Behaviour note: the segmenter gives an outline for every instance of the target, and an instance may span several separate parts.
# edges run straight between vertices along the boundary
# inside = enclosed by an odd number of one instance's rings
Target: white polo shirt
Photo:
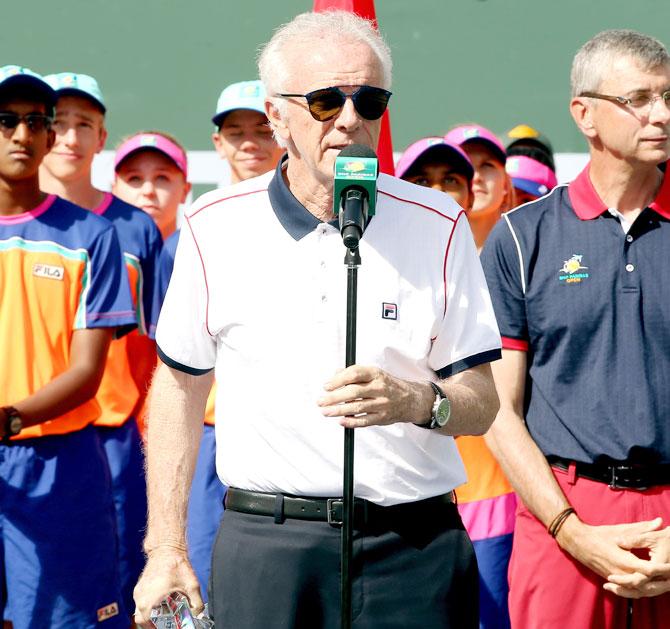
[[[317,405],[325,384],[345,363],[347,273],[343,240],[334,224],[320,222],[294,198],[278,171],[203,195],[185,215],[172,276],[155,334],[162,361],[189,374],[203,374],[215,367],[217,386],[216,410],[217,471],[224,484],[242,489],[310,496],[342,496],[343,432],[336,419],[323,417]],[[361,266],[358,272],[357,364],[378,366],[397,377],[418,381],[435,380],[500,357],[500,337],[476,250],[464,211],[447,195],[380,174],[376,215],[371,220],[360,243]],[[465,474],[453,438],[405,422],[355,430],[355,495],[383,505],[414,501],[445,493],[464,482]]]

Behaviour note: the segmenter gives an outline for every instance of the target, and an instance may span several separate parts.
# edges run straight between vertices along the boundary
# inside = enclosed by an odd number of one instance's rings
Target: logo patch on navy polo
[[[391,303],[383,302],[382,307],[382,318],[384,319],[397,320],[397,306],[395,303]]]
[[[97,616],[98,622],[101,622],[116,616],[119,614],[119,607],[116,601],[97,610]]]
[[[49,279],[58,280],[63,280],[64,276],[64,267],[37,263],[33,265],[33,275],[37,277],[41,277]]]
[[[572,283],[580,283],[589,277],[588,266],[582,265],[583,254],[573,254],[571,258],[564,261],[561,269],[559,269],[559,281],[567,284]]]

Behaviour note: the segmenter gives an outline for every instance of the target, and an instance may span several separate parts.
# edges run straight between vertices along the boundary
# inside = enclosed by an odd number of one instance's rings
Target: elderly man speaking
[[[388,48],[369,22],[344,12],[302,14],[276,31],[259,58],[260,76],[267,89],[266,112],[276,136],[288,153],[275,172],[202,196],[186,214],[171,281],[158,325],[157,340],[162,361],[154,380],[148,431],[149,524],[145,544],[148,562],[135,592],[138,622],[146,624],[152,606],[171,591],[184,591],[196,611],[202,606],[197,581],[188,562],[184,538],[186,502],[202,427],[200,418],[214,369],[217,382],[217,471],[230,490],[214,553],[208,600],[218,628],[339,627],[340,530],[328,515],[328,500],[342,496],[342,426],[356,429],[353,613],[354,627],[468,628],[477,626],[477,573],[472,548],[453,503],[452,490],[465,479],[453,436],[485,433],[499,407],[488,363],[500,356],[500,340],[484,278],[464,212],[448,195],[383,175],[379,176],[377,208],[360,242],[357,364],[345,369],[346,253],[333,213],[333,166],[339,151],[354,143],[376,148],[381,118],[390,96],[391,60]]]

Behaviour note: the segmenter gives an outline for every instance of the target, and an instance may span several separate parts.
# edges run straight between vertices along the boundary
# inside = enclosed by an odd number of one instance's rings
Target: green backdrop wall
[[[419,136],[443,132],[457,122],[478,121],[500,132],[522,121],[541,127],[561,153],[586,149],[567,113],[569,65],[576,49],[593,34],[605,28],[628,27],[647,32],[670,44],[670,1],[664,0],[380,0],[376,4],[379,26],[393,49],[395,68],[391,116],[395,150],[400,150]],[[209,119],[221,88],[230,82],[255,77],[255,53],[274,28],[297,13],[312,9],[310,0],[216,0],[59,0],[2,0],[0,64],[18,63],[43,73],[72,70],[97,76],[109,105],[110,148],[122,135],[143,128],[167,130],[177,135],[192,150],[211,148]]]

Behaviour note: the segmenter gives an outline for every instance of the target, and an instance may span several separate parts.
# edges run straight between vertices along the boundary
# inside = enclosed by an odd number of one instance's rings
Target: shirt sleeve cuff
[[[507,349],[522,351],[528,351],[529,347],[528,341],[523,339],[518,339],[502,336],[502,348]]]
[[[198,376],[206,374],[212,370],[212,368],[200,369],[184,365],[166,355],[158,345],[157,348],[157,353],[162,362],[172,368],[190,375]]]
[[[491,362],[501,358],[501,350],[497,347],[496,349],[490,350],[473,355],[458,361],[440,369],[436,373],[442,380],[458,373],[482,364]]]

